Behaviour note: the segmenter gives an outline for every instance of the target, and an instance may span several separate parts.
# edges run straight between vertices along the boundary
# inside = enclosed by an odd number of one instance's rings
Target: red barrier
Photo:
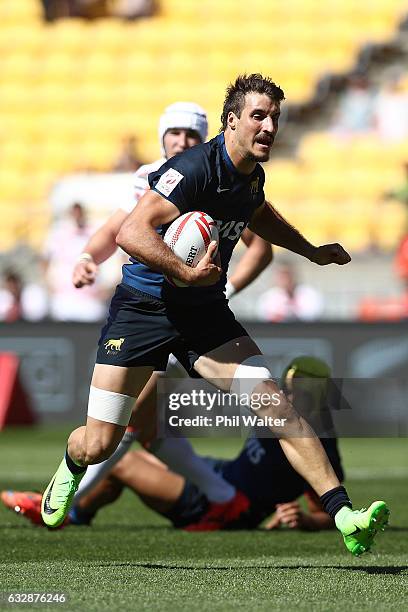
[[[31,405],[30,399],[21,382],[19,374],[19,368],[20,362],[18,357],[12,353],[0,353],[0,431],[7,425],[29,425],[34,424],[37,420]]]

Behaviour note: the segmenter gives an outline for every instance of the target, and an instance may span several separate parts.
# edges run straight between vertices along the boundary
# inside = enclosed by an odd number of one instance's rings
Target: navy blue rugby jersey
[[[224,478],[248,496],[255,513],[259,513],[259,521],[274,511],[276,504],[289,502],[294,500],[311,489],[310,485],[298,474],[290,464],[276,438],[265,438],[249,437],[238,457],[233,460],[220,462],[219,467]],[[342,465],[335,438],[325,438],[320,440],[340,481],[344,480]]]
[[[265,176],[262,167],[258,164],[250,175],[240,174],[233,164],[225,147],[224,134],[220,134],[207,143],[198,145],[170,159],[148,177],[150,187],[175,205],[182,214],[193,211],[200,211],[208,214],[216,221],[219,231],[219,251],[221,259],[222,277],[218,283],[209,287],[173,287],[166,281],[161,273],[156,272],[131,257],[130,263],[123,266],[123,282],[150,295],[177,303],[201,303],[223,298],[228,267],[233,250],[254,212],[264,201],[264,186]],[[157,229],[162,236],[167,229],[168,225]]]

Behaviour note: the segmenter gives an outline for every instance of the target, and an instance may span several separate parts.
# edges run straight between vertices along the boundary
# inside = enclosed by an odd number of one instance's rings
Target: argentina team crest
[[[121,351],[121,349],[122,345],[125,340],[125,338],[121,338],[117,339],[108,339],[104,344],[104,346],[108,355],[115,354],[116,354]]]
[[[259,190],[259,178],[258,176],[255,180],[250,183],[250,187],[251,195],[253,196],[257,194]]]

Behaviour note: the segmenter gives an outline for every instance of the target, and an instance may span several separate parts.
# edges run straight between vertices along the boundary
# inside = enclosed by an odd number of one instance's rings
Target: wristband
[[[236,293],[236,289],[232,283],[231,283],[228,279],[225,288],[225,290],[226,298],[229,299]]]
[[[89,262],[93,262],[94,260],[92,255],[88,253],[84,252],[82,253],[81,253],[77,260],[77,262],[85,261]]]

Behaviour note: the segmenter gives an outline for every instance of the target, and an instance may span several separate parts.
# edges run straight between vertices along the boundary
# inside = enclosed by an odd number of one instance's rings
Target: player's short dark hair
[[[227,120],[229,112],[233,112],[239,118],[245,103],[245,95],[248,93],[255,93],[266,94],[274,101],[279,103],[285,98],[283,90],[268,77],[264,77],[258,73],[254,73],[249,75],[244,74],[238,76],[235,82],[230,84],[227,88],[221,118],[221,127],[220,131],[224,131],[227,127]]]

